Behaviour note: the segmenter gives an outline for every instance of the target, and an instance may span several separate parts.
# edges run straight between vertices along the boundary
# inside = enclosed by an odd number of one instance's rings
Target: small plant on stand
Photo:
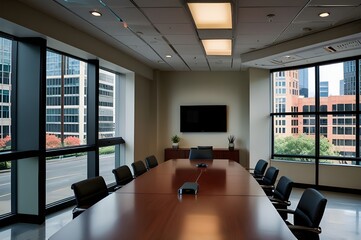
[[[228,138],[228,146],[229,150],[234,150],[234,143],[235,139],[234,135],[230,135]]]
[[[175,135],[171,137],[172,144],[172,148],[177,149],[179,148],[180,137],[177,135]]]

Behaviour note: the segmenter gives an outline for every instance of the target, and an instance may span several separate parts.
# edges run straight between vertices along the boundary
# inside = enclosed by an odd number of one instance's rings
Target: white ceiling
[[[361,47],[348,50],[341,50],[331,54],[323,48],[336,43],[352,40],[361,40],[361,0],[247,0],[231,1],[233,5],[234,28],[232,32],[222,31],[196,31],[185,0],[32,0],[19,0],[22,2],[49,14],[118,48],[156,69],[167,71],[237,71],[248,67],[277,68],[298,65],[350,56],[361,55]],[[231,36],[233,40],[233,46],[232,57],[206,56],[199,39],[216,36]],[[97,10],[102,13],[102,17],[93,17],[88,11]],[[331,14],[328,18],[321,18],[317,15],[325,10]],[[127,23],[128,28],[124,28],[122,20]],[[271,19],[266,16],[270,14],[275,15]],[[172,58],[165,58],[169,53]]]

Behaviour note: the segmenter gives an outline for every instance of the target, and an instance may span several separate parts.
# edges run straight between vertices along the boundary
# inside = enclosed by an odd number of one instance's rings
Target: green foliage
[[[180,137],[176,135],[172,136],[171,139],[172,143],[179,143],[180,141]]]
[[[234,143],[235,140],[235,136],[234,135],[230,135],[228,138],[229,143]]]
[[[315,139],[312,137],[302,134],[303,135],[294,136],[280,137],[276,137],[274,143],[274,150],[275,154],[295,155],[306,156],[315,156]],[[329,142],[327,138],[321,136],[320,141],[320,156],[339,156],[338,151],[334,150],[334,146]],[[313,160],[306,158],[296,158],[295,160],[309,162]]]
[[[4,162],[0,162],[0,170],[7,169],[11,168],[11,162],[10,161],[6,161]]]
[[[105,154],[110,154],[115,152],[115,147],[113,146],[106,146],[108,147],[103,147],[99,149],[99,153],[100,155]]]

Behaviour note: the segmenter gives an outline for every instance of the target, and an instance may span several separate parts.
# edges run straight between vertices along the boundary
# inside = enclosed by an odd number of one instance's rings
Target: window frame
[[[293,67],[274,69],[270,71],[271,87],[271,95],[272,109],[270,114],[271,118],[271,159],[279,160],[277,158],[293,158],[297,157],[310,158],[314,160],[316,167],[316,182],[318,185],[318,174],[320,162],[323,160],[340,160],[348,162],[355,162],[355,166],[361,165],[360,146],[361,139],[356,136],[360,136],[360,128],[361,108],[360,97],[361,93],[360,88],[360,81],[361,75],[359,67],[361,63],[361,56],[354,57],[346,58],[304,65]],[[299,112],[276,112],[274,108],[274,99],[276,98],[274,95],[274,83],[273,74],[279,72],[284,72],[292,70],[296,70],[315,67],[315,111]],[[321,94],[320,89],[320,67],[326,65],[337,63],[342,63],[349,61],[356,61],[355,72],[356,78],[355,110],[353,111],[331,111],[334,109],[330,109],[327,111],[321,111],[323,110],[320,105]],[[315,131],[315,137],[316,151],[315,156],[300,156],[289,154],[279,154],[275,153],[275,128],[279,127],[274,125],[274,119],[278,115],[296,115],[294,116],[314,115],[316,120]],[[344,157],[332,156],[321,156],[319,150],[321,131],[321,124],[322,116],[325,116],[329,114],[344,115],[355,115],[355,124],[348,125],[354,127],[355,137],[356,150],[355,148],[355,157],[343,156]],[[281,161],[287,161],[286,159]]]

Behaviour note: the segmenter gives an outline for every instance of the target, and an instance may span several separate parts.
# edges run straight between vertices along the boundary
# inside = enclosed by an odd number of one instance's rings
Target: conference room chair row
[[[281,176],[275,188],[274,186],[280,170],[272,166],[267,169],[268,162],[262,159],[260,159],[251,173],[261,186],[272,203],[297,239],[302,240],[308,240],[319,239],[319,235],[322,231],[320,225],[327,203],[327,199],[318,191],[312,188],[307,188],[302,194],[297,206],[294,210],[288,209],[291,204],[289,200],[294,182],[289,178],[285,176]],[[288,218],[288,214],[293,214],[293,223],[287,220]]]
[[[71,189],[73,190],[76,201],[76,206],[72,212],[74,218],[99,201],[104,198],[109,194],[107,186],[103,177],[102,176],[98,176],[93,178],[80,181],[75,183],[71,185]],[[131,164],[133,170],[134,176],[130,169],[127,165],[124,165],[112,170],[112,172],[115,176],[116,184],[115,190],[118,189],[132,181],[135,178],[143,174],[152,168],[158,166],[158,162],[155,156],[151,155],[145,159],[145,163],[140,160],[135,162]]]

